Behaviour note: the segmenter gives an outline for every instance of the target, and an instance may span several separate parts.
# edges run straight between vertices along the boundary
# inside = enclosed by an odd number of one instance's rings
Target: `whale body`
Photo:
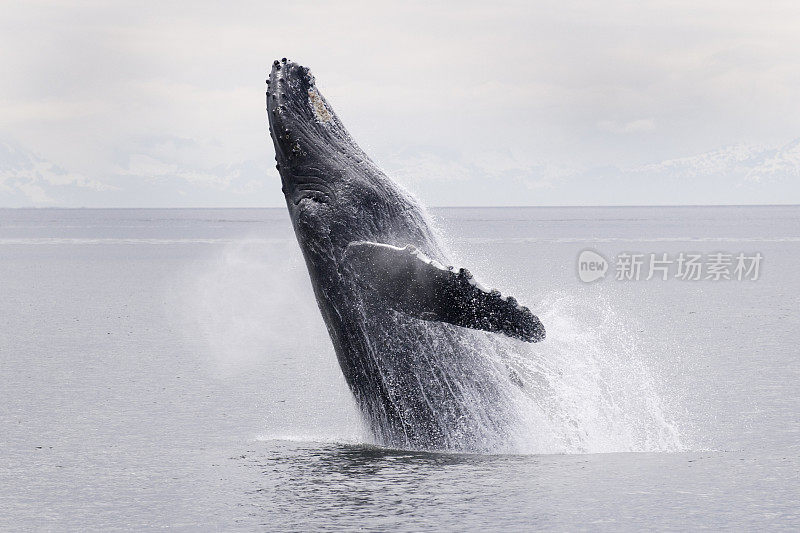
[[[467,269],[453,268],[419,201],[385,175],[356,144],[318,88],[308,68],[285,59],[274,62],[267,84],[267,114],[288,211],[307,266],[314,293],[346,381],[378,444],[400,448],[478,451],[491,449],[506,438],[515,417],[508,397],[508,368],[483,354],[500,342],[537,342],[546,336],[539,318],[515,300],[480,285]]]

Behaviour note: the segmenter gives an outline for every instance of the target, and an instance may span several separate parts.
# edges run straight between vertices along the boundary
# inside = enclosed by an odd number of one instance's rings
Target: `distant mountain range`
[[[689,157],[669,160],[658,163],[627,169],[627,172],[642,173],[654,176],[666,176],[680,178],[700,178],[722,176],[730,180],[736,179],[743,183],[748,182],[765,182],[800,178],[800,138],[779,147],[771,147],[740,145],[734,145]]]
[[[113,169],[100,181],[64,169],[15,143],[0,141],[0,207],[53,207],[150,206],[154,207],[229,206],[235,205],[256,206],[264,203],[269,169],[263,162],[244,161],[229,165],[210,165],[196,162],[172,161],[160,154],[148,155],[139,153],[126,156],[126,163]]]
[[[511,153],[463,153],[424,146],[408,147],[382,160],[390,175],[413,190],[429,205],[630,205],[800,203],[800,142],[799,138],[781,146],[734,145],[691,156],[631,167],[578,167],[569,163],[532,163]],[[172,162],[169,153],[151,153],[144,147],[141,153],[125,156],[126,163],[112,170],[102,181],[69,171],[14,143],[0,141],[0,207],[41,206],[186,206],[281,205],[277,174],[267,161],[246,161],[229,164],[203,163],[190,156]]]
[[[13,143],[0,141],[0,206],[20,206],[33,205],[37,206],[64,205],[76,196],[91,195],[115,190],[118,188],[68,171]]]
[[[665,160],[657,163],[627,167],[579,167],[568,164],[547,163],[535,164],[525,163],[511,154],[458,154],[441,153],[422,147],[397,153],[386,162],[390,174],[399,178],[422,196],[430,205],[476,205],[476,195],[482,205],[688,205],[800,203],[800,138],[781,146],[733,145],[688,157]]]

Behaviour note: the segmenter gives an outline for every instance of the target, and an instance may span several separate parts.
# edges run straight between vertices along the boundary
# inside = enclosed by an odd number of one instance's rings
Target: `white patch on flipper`
[[[402,251],[408,249],[410,245],[403,247],[399,247],[383,243],[380,243],[372,241],[353,241],[347,244],[348,247],[354,246],[358,246],[362,245],[380,247],[391,249],[398,251]]]
[[[468,282],[473,286],[485,293],[489,293],[490,291],[488,290],[478,282],[476,280],[473,275],[473,277],[468,279]]]
[[[450,268],[446,267],[439,262],[429,257],[412,245],[407,245],[403,247],[395,246],[388,244],[371,241],[353,241],[348,244],[348,247],[361,245],[381,247],[397,251],[407,251],[414,256],[427,264],[431,265],[440,270],[452,272],[454,267]],[[482,285],[473,276],[467,279],[469,284],[487,294],[491,292]],[[517,302],[516,309],[520,311],[530,310]],[[508,296],[501,296],[502,300],[507,301]]]
[[[426,256],[424,253],[415,248],[410,253],[423,262],[443,271],[449,271],[446,267],[439,262]],[[410,245],[403,248],[404,249],[409,249]]]
[[[440,270],[447,271],[450,270],[436,260],[430,258],[422,252],[412,245],[407,245],[404,247],[399,247],[383,243],[368,241],[354,241],[348,244],[348,247],[353,246],[364,245],[380,247],[391,249],[397,251],[407,251],[418,259],[427,264],[431,265]]]

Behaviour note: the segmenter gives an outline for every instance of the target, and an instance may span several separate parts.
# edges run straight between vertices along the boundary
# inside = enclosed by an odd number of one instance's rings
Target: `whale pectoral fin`
[[[545,330],[538,318],[526,307],[517,304],[516,300],[510,297],[504,298],[496,291],[487,291],[480,286],[466,269],[452,270],[428,258],[412,246],[402,248],[375,242],[353,242],[348,245],[344,256],[349,267],[353,268],[360,283],[387,307],[423,320],[440,321],[464,327],[500,333],[529,342],[536,342],[545,338]]]

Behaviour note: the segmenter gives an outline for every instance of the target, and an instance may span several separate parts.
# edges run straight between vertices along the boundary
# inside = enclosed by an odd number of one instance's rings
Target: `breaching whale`
[[[316,85],[308,68],[285,59],[274,62],[267,84],[267,114],[288,211],[307,266],[316,299],[345,378],[378,444],[411,449],[488,450],[506,437],[513,415],[504,395],[508,395],[508,370],[481,353],[502,337],[531,342],[542,340],[546,331],[537,317],[514,299],[480,286],[466,269],[452,268],[424,210],[415,198],[388,178],[355,143]]]

